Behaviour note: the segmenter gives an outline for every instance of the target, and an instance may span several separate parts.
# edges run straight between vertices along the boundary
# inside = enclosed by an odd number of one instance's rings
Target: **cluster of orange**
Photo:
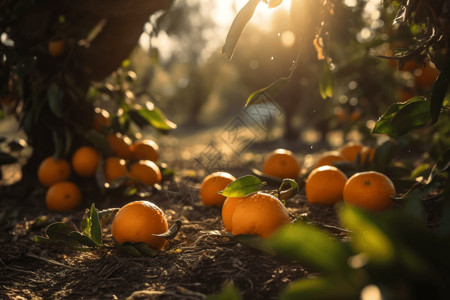
[[[88,146],[82,146],[73,153],[70,163],[67,159],[63,158],[54,159],[54,157],[48,157],[41,162],[38,171],[38,179],[41,184],[48,189],[46,193],[46,204],[48,209],[54,211],[70,211],[76,209],[81,203],[81,192],[78,186],[69,180],[73,170],[79,177],[87,178],[91,178],[95,176],[99,166],[102,155],[95,148]],[[155,162],[159,159],[159,146],[153,141],[148,139],[142,140],[138,140],[133,143],[126,137],[119,134],[108,134],[106,137],[112,151],[112,155],[104,157],[103,173],[106,181],[111,182],[121,177],[126,176],[131,179],[139,181],[150,186],[160,182],[162,179],[162,174]],[[93,127],[97,131],[102,132],[103,127],[110,125],[110,121],[104,111],[96,110]]]
[[[81,177],[90,177],[94,176],[100,159],[100,155],[94,148],[87,146],[83,146],[75,151],[70,162],[63,158],[56,159],[52,156],[48,157],[42,161],[38,169],[38,180],[44,187],[48,188],[45,200],[48,209],[54,211],[70,211],[76,209],[81,203],[81,192],[78,186],[69,180],[72,170]]]
[[[367,209],[376,211],[388,208],[393,204],[391,196],[395,195],[395,188],[391,180],[383,174],[375,171],[358,172],[354,174],[349,178],[340,170],[333,165],[336,162],[365,163],[369,163],[373,160],[375,152],[373,148],[354,143],[350,143],[340,148],[338,151],[329,152],[322,155],[316,163],[314,168],[308,176],[305,182],[305,191],[307,199],[311,203],[315,203],[331,205],[336,203],[342,200],[347,203]]]
[[[319,158],[305,181],[305,193],[309,202],[330,205],[341,201],[370,210],[384,210],[392,205],[391,197],[395,194],[395,189],[391,180],[386,176],[378,172],[372,171],[356,173],[349,178],[333,164],[334,162],[367,163],[373,160],[375,152],[374,148],[352,143],[346,145],[335,151],[325,153]],[[222,218],[225,229],[235,235],[242,234],[256,234],[265,238],[269,236],[282,225],[290,223],[291,219],[289,212],[280,200],[271,194],[260,192],[253,193],[244,197],[231,197],[227,198],[217,192],[224,190],[235,179],[231,174],[224,172],[215,172],[205,177],[201,184],[200,191],[200,198],[205,205],[213,205],[222,206]],[[297,179],[301,172],[301,166],[294,154],[290,151],[285,149],[278,149],[270,153],[265,159],[262,172],[266,175],[282,179],[286,178]]]

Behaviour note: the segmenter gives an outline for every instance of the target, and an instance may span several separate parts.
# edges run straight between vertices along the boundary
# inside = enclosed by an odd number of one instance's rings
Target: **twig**
[[[1,265],[2,265],[6,268],[10,270],[17,271],[17,272],[21,272],[35,275],[35,273],[31,271],[12,267],[5,264],[1,258],[0,257],[0,261]]]
[[[68,265],[66,265],[51,259],[49,259],[42,257],[29,253],[26,254],[26,256],[37,259],[44,261],[48,263],[64,267],[72,269],[74,269],[76,268]]]

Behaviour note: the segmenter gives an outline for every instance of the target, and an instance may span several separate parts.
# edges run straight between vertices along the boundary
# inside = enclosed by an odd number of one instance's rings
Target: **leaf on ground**
[[[286,200],[291,198],[296,194],[299,192],[299,188],[298,184],[295,180],[291,179],[283,179],[279,189],[280,190],[280,194],[279,196],[280,200]],[[288,190],[283,190],[283,189],[286,185],[290,186],[286,189]]]
[[[174,239],[180,230],[182,225],[182,221],[180,220],[176,220],[172,226],[171,226],[167,232],[160,234],[153,234],[153,236],[161,237],[167,239]]]

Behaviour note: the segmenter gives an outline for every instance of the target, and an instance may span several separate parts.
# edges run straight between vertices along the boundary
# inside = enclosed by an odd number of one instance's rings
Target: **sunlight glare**
[[[281,35],[281,42],[284,47],[288,48],[292,47],[295,43],[295,35],[292,31],[288,30],[285,30]]]
[[[380,290],[377,286],[372,284],[373,285],[368,285],[362,289],[360,297],[360,299],[365,300],[382,300],[383,298]]]

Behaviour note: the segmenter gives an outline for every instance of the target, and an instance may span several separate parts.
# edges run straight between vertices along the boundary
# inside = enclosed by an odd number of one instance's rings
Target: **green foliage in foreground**
[[[414,216],[407,210],[394,210],[382,213],[372,213],[347,205],[338,208],[339,219],[350,232],[350,240],[341,241],[328,232],[310,223],[299,221],[283,227],[268,240],[264,240],[256,236],[248,237],[236,237],[238,241],[272,255],[275,253],[306,265],[315,272],[315,276],[302,278],[289,284],[280,294],[280,299],[359,299],[368,293],[378,295],[384,299],[447,299],[450,283],[449,271],[450,267],[450,244],[449,233],[441,234],[430,232],[423,221]],[[230,287],[226,287],[221,294],[215,295],[219,300],[230,293]]]

